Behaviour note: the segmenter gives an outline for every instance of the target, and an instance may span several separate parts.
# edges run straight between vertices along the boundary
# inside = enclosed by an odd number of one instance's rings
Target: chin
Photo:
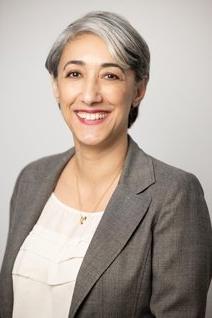
[[[77,143],[85,146],[98,147],[106,146],[107,145],[112,143],[112,138],[109,137],[111,136],[100,136],[100,134],[96,135],[91,135],[81,136],[77,138],[76,139]]]
[[[104,138],[99,137],[101,136],[96,136],[89,135],[85,136],[81,136],[75,139],[78,141],[76,142],[82,145],[89,146],[97,146],[103,143],[104,143]]]

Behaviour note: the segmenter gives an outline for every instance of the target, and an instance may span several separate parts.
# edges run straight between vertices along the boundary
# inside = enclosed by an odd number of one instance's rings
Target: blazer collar
[[[137,194],[143,191],[155,182],[154,167],[153,168],[152,158],[143,151],[131,137],[132,136],[128,135],[128,149],[122,173],[119,182],[119,186],[124,186],[133,192]],[[51,193],[54,188],[61,173],[67,163],[74,154],[75,150],[76,149],[72,148],[62,154],[58,155],[58,160],[56,160],[51,170],[46,170],[46,176],[44,176],[44,182]]]
[[[132,138],[128,134],[128,150],[127,155],[123,169],[123,172],[120,179],[119,183],[124,185],[131,191],[137,194],[143,191],[155,182],[154,167],[153,168],[152,158],[143,151]]]
[[[132,138],[128,134],[128,149],[122,173],[119,182],[119,186],[122,185],[126,187],[131,191],[138,194],[143,191],[155,182],[154,167],[153,168],[152,158],[143,151]],[[75,153],[75,149],[72,148],[62,154],[59,154],[57,159],[54,163],[51,168],[46,171],[46,175],[44,177],[44,183],[49,191],[53,191],[53,190],[62,171],[70,159]]]

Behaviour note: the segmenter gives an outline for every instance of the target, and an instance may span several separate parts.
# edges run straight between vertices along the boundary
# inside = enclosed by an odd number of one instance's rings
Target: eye
[[[66,77],[72,78],[76,78],[76,79],[81,77],[81,73],[77,71],[71,71],[67,73]]]
[[[104,75],[104,79],[105,78],[109,80],[118,80],[119,78],[119,76],[113,73],[107,73]]]

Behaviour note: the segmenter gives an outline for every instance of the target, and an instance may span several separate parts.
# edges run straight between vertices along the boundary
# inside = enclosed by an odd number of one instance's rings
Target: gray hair
[[[103,11],[93,11],[78,19],[69,25],[59,36],[53,45],[47,57],[45,65],[50,74],[55,78],[57,78],[58,72],[58,67],[63,50],[67,43],[74,39],[78,35],[85,33],[92,33],[98,36],[104,40],[111,54],[120,66],[124,69],[131,69],[135,72],[135,76],[137,81],[145,79],[146,83],[149,79],[150,57],[150,52],[148,46],[145,41],[126,19],[117,14]],[[130,127],[135,120],[138,114],[138,107],[132,107],[129,116],[129,120],[128,127]]]

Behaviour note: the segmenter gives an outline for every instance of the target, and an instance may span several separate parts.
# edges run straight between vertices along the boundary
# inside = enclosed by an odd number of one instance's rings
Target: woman
[[[144,153],[128,135],[128,129],[136,119],[140,102],[144,96],[149,76],[150,56],[148,46],[134,28],[124,19],[115,14],[106,12],[92,12],[68,26],[53,45],[45,64],[52,77],[54,94],[65,121],[73,134],[74,148],[64,153],[40,159],[24,168],[18,178],[11,201],[10,224],[7,246],[1,273],[0,298],[0,318],[51,317],[114,317],[200,318],[205,316],[206,299],[212,273],[212,237],[210,220],[202,189],[196,177],[159,161]]]

